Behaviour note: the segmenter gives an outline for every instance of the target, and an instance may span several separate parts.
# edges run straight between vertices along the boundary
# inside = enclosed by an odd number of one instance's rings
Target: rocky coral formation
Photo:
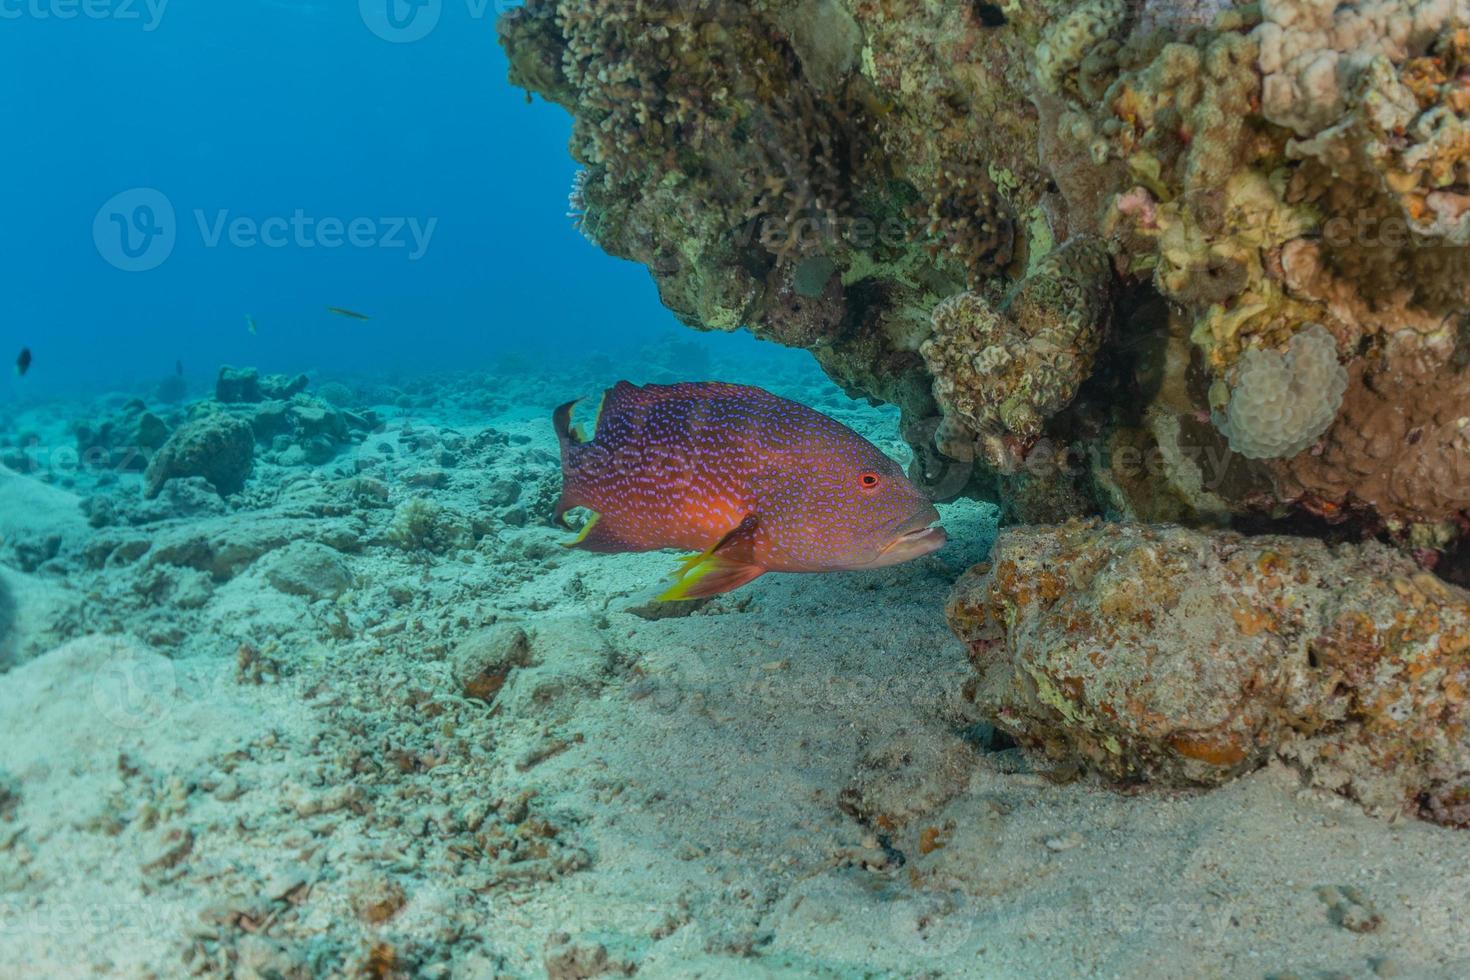
[[[1079,236],[1049,255],[997,309],[972,292],[963,292],[942,302],[933,313],[933,334],[919,349],[935,378],[934,391],[945,417],[949,441],[940,447],[950,456],[973,459],[975,451],[960,444],[966,436],[977,442],[990,463],[1001,470],[1015,469],[1041,434],[1047,420],[1070,404],[1090,373],[1108,321],[1107,297],[1111,271],[1106,250],[1094,240]]]
[[[113,415],[95,422],[78,422],[74,428],[77,452],[83,465],[96,468],[129,471],[145,469],[152,454],[164,445],[170,434],[170,427],[160,416],[149,410],[145,402],[135,399],[129,401]]]
[[[222,403],[249,403],[287,399],[309,388],[310,381],[304,374],[291,377],[280,375],[270,375],[262,377],[256,368],[238,368],[222,366],[217,379],[215,394],[216,400]]]
[[[1061,0],[1022,4],[889,3],[872,0],[761,0],[741,5],[621,0],[593,14],[570,0],[533,0],[500,20],[514,82],[564,105],[576,118],[572,153],[588,167],[579,197],[586,232],[606,250],[647,264],[670,308],[700,329],[737,329],[808,349],[846,390],[900,405],[917,475],[953,493],[981,443],[967,492],[1005,498],[1008,513],[1034,511],[1038,496],[1124,517],[1215,524],[1297,512],[1355,523],[1421,549],[1444,549],[1470,522],[1454,481],[1466,461],[1449,396],[1466,385],[1470,297],[1470,0],[1269,0],[1263,3]],[[997,333],[1016,334],[1031,292],[1057,274],[1054,257],[1095,238],[1114,268],[1086,286],[1076,320],[1001,366],[967,349]],[[1256,409],[1260,368],[1316,343],[1329,334],[1347,382],[1340,408],[1326,397],[1338,383],[1283,385],[1280,402]],[[1004,476],[1061,445],[1085,460],[1082,475]],[[1120,449],[1164,462],[1119,473]],[[1198,462],[1233,447],[1238,455],[1222,466]]]
[[[952,628],[968,646],[978,675],[972,694],[983,713],[1054,768],[1091,768],[1113,780],[1177,786],[1216,786],[1275,757],[1290,761],[1309,783],[1341,792],[1378,811],[1410,811],[1437,822],[1470,827],[1470,592],[1446,585],[1383,545],[1329,547],[1312,539],[1203,533],[1176,527],[1091,523],[1005,532],[989,564],[975,568],[956,586],[947,609]]]
[[[148,498],[156,498],[167,482],[175,478],[202,477],[223,496],[240,492],[252,469],[255,441],[251,426],[225,413],[208,413],[188,423],[171,435],[150,463],[144,475],[144,495]]]

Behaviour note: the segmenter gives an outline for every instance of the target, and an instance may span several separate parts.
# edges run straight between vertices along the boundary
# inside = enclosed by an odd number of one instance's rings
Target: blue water
[[[562,110],[509,87],[493,24],[505,0],[432,0],[396,27],[383,19],[383,0],[0,0],[0,119],[7,137],[0,167],[5,233],[0,235],[5,359],[30,346],[35,364],[21,383],[4,370],[0,399],[151,380],[182,364],[193,381],[208,383],[220,363],[249,364],[271,371],[351,371],[474,366],[511,347],[556,360],[598,349],[625,354],[659,338],[690,336],[661,305],[643,268],[608,257],[582,238],[565,215],[575,164],[566,151],[571,122]],[[329,305],[370,314],[366,323],[331,315]]]

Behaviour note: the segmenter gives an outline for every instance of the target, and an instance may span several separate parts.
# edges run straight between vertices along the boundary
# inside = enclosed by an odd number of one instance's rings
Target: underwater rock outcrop
[[[1470,0],[1272,0],[1237,7],[1217,0],[1043,0],[1037,3],[949,4],[863,0],[757,0],[741,3],[617,0],[593,10],[571,0],[531,0],[499,21],[513,82],[563,105],[575,118],[571,152],[585,167],[572,196],[579,227],[607,252],[647,264],[668,307],[698,329],[738,330],[808,349],[847,391],[899,405],[919,477],[953,492],[1009,498],[1007,513],[1065,510],[1213,525],[1296,512],[1385,532],[1419,552],[1447,549],[1467,528],[1465,411],[1470,365]],[[1106,254],[1054,328],[1030,333],[1027,312],[1067,251]],[[1062,446],[1085,461],[1082,476],[1032,472],[1031,455]],[[1004,367],[976,353],[1009,350]],[[1159,465],[1118,464],[1119,452]]]
[[[249,424],[224,412],[209,412],[185,424],[172,434],[153,458],[144,474],[144,495],[150,499],[157,497],[169,480],[184,477],[203,477],[223,496],[240,492],[253,467],[255,437]]]
[[[222,366],[216,384],[216,400],[223,403],[249,403],[288,399],[306,389],[311,382],[304,374],[290,377],[282,375],[269,375],[262,377],[256,368],[237,368]]]
[[[134,399],[128,402],[118,411],[103,419],[76,423],[73,428],[80,461],[89,468],[134,471],[145,469],[152,454],[164,445],[170,434],[170,427],[162,418],[150,410],[143,401]]]
[[[1279,757],[1298,769],[1309,784],[1341,792],[1375,811],[1406,811],[1439,823],[1470,827],[1470,592],[1447,585],[1386,545],[1327,545],[1312,539],[1199,532],[1177,527],[1078,522],[1056,527],[1004,531],[989,564],[976,567],[957,584],[946,610],[953,630],[968,646],[977,673],[972,696],[982,712],[1053,768],[1093,770],[1114,781],[1212,787]]]

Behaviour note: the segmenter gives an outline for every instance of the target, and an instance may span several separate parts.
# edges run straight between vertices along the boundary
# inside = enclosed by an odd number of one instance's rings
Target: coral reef
[[[565,106],[575,119],[572,153],[588,167],[578,196],[587,233],[607,251],[647,264],[668,306],[698,329],[738,329],[807,349],[846,391],[899,405],[919,477],[938,491],[999,498],[1009,514],[1037,510],[1027,499],[1060,494],[1085,511],[1243,526],[1295,512],[1390,532],[1404,546],[1445,551],[1470,523],[1455,481],[1465,458],[1447,403],[1466,383],[1470,301],[1470,3],[1465,0],[1272,0],[1256,5],[1088,0],[1009,4],[886,3],[873,0],[763,0],[737,5],[620,0],[594,14],[570,0],[532,0],[499,22],[513,82]],[[1097,276],[1074,277],[1070,314],[1037,293],[1058,277],[1058,256],[1107,252]],[[1089,462],[1081,478],[1030,473],[1032,454],[1063,444]],[[1168,461],[1146,473],[1119,473],[1108,463],[1119,447]],[[1197,458],[1234,449],[1236,460],[1202,474]],[[1285,379],[1298,357],[1322,370]],[[1162,303],[1170,312],[1144,326],[1139,313]],[[1328,336],[1347,381],[1322,357]]]
[[[1276,757],[1287,761],[1311,784],[1342,792],[1374,810],[1411,812],[1436,822],[1470,827],[1470,595],[1421,571],[1412,561],[1381,545],[1330,547],[1312,539],[1204,533],[1176,527],[1081,522],[1057,527],[1010,530],[999,538],[990,565],[978,566],[957,584],[947,609],[952,628],[967,644],[978,675],[972,694],[983,713],[1054,768],[1085,766],[1117,781],[1146,781],[1170,786],[1217,785]]]

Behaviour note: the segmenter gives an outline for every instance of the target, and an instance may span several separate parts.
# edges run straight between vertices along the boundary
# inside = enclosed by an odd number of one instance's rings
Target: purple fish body
[[[878,567],[917,557],[944,544],[933,503],[906,479],[900,467],[852,429],[803,405],[754,387],[714,382],[637,386],[621,381],[605,394],[592,440],[580,439],[570,423],[574,402],[559,408],[554,419],[562,448],[564,488],[556,513],[559,520],[572,507],[586,508],[596,515],[570,547],[603,553],[673,548],[701,553],[685,564],[680,581],[664,598],[692,598],[730,590],[768,571],[816,572]]]

